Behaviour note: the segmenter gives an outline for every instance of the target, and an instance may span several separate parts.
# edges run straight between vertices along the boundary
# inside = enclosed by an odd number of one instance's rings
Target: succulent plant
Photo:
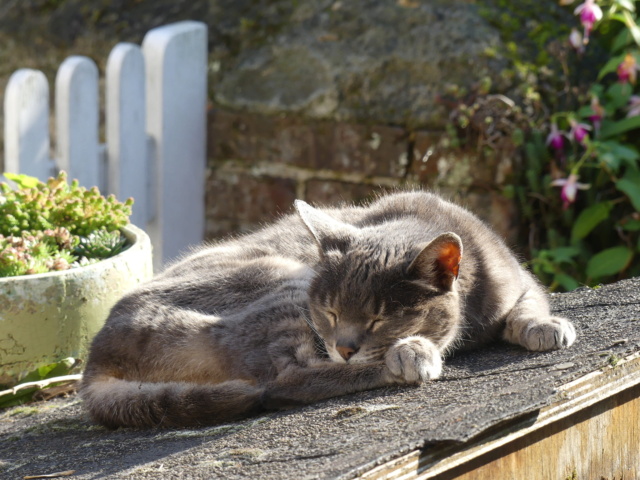
[[[110,232],[104,229],[90,233],[87,237],[80,237],[79,243],[74,247],[73,252],[77,257],[95,258],[102,259],[115,255],[121,251],[125,245],[126,239],[122,236],[118,230]]]
[[[69,186],[65,173],[61,172],[56,178],[51,178],[45,183],[25,175],[3,174],[19,186],[15,190],[4,183],[0,183],[0,277],[34,274],[83,266],[115,255],[124,249],[126,239],[120,235],[120,229],[125,226],[131,213],[132,199],[122,202],[117,201],[113,195],[106,198],[94,187],[88,190],[80,186],[75,179]]]

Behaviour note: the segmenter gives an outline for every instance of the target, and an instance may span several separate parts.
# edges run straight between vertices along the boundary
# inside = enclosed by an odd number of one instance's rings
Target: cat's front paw
[[[576,338],[576,333],[573,324],[567,319],[560,317],[549,317],[541,320],[531,320],[527,326],[522,330],[520,342],[527,349],[533,351],[544,351],[564,348],[572,345]]]
[[[397,341],[387,352],[385,356],[385,362],[387,367],[394,376],[404,380],[406,383],[415,383],[422,382],[438,378],[442,371],[442,359],[440,353],[434,343],[424,337],[418,336],[411,336]]]

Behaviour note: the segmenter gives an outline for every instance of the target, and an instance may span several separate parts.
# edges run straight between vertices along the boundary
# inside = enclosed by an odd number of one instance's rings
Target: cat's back
[[[454,231],[459,234],[473,232],[484,237],[490,238],[501,244],[501,239],[479,218],[464,208],[433,193],[422,191],[400,192],[381,197],[370,205],[369,210],[360,221],[364,224],[377,224],[385,220],[410,216],[414,216],[443,231]]]

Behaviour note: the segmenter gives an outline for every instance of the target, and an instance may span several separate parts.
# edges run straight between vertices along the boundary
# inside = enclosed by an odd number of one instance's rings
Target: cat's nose
[[[341,356],[347,361],[354,355],[358,352],[358,348],[354,345],[339,345],[335,347],[337,348],[336,349]]]

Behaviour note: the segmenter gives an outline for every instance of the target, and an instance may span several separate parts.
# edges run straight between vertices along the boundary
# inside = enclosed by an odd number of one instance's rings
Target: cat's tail
[[[106,375],[96,375],[84,378],[80,388],[85,407],[94,421],[110,428],[125,427],[177,427],[211,425],[233,421],[253,415],[262,411],[261,399],[264,389],[252,385],[245,381],[237,380],[208,385],[181,382],[153,383],[124,380]]]

